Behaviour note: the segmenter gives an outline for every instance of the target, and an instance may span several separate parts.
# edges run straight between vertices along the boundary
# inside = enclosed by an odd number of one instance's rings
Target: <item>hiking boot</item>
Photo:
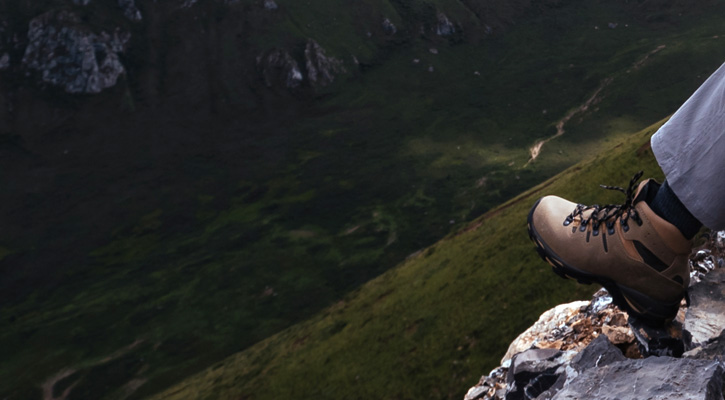
[[[646,202],[658,191],[659,184],[652,180],[641,182],[633,195],[640,172],[632,180],[627,190],[617,187],[603,187],[622,191],[627,196],[623,205],[585,206],[554,196],[543,197],[534,204],[528,216],[528,228],[531,239],[536,243],[538,254],[552,266],[555,273],[566,278],[572,278],[583,284],[597,283],[606,288],[612,296],[613,302],[633,315],[655,325],[660,325],[672,320],[676,315],[689,283],[689,270],[688,259],[691,249],[691,244],[674,225],[655,214]]]

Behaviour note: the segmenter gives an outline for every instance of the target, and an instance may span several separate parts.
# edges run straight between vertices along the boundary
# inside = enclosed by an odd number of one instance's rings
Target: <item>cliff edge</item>
[[[725,276],[725,231],[705,234],[705,244],[694,250],[691,259],[691,284],[689,290],[689,307],[684,300],[676,319],[666,327],[656,328],[645,325],[612,304],[610,295],[603,289],[595,293],[591,301],[579,301],[560,305],[542,314],[538,321],[512,342],[500,365],[467,392],[463,400],[576,399],[723,399],[723,384],[725,376]]]

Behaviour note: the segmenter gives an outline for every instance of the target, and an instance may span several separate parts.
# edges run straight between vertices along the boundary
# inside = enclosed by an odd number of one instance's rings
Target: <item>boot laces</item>
[[[642,221],[638,213],[633,204],[635,191],[637,187],[637,183],[643,174],[643,171],[639,171],[632,178],[627,189],[616,186],[612,186],[600,185],[603,189],[620,191],[625,194],[625,202],[619,205],[611,204],[601,206],[596,204],[589,206],[578,204],[572,213],[568,215],[564,222],[564,226],[569,226],[577,217],[581,220],[579,229],[583,232],[586,231],[588,225],[592,226],[592,233],[596,236],[599,232],[600,225],[605,224],[607,230],[610,235],[614,234],[614,226],[617,220],[619,220],[625,233],[629,230],[628,221],[631,217],[638,225],[642,225]],[[584,211],[592,210],[588,217],[584,217]]]

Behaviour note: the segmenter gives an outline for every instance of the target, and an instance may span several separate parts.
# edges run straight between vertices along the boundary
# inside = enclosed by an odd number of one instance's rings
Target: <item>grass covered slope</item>
[[[662,179],[662,175],[649,147],[649,139],[659,126],[660,122],[603,151],[593,159],[580,163],[478,218],[465,228],[451,235],[365,285],[325,311],[209,368],[205,371],[158,395],[155,399],[278,398],[359,398],[367,399],[462,398],[465,390],[483,374],[498,364],[510,341],[534,321],[541,312],[558,303],[588,296],[595,288],[561,280],[538,258],[526,233],[526,215],[533,202],[540,196],[554,193],[582,203],[620,203],[621,193],[600,189],[598,184],[625,185],[633,173],[642,169],[646,176]]]
[[[705,9],[703,0],[687,3],[687,10],[653,5],[663,16],[654,21],[638,5],[609,2],[502,0],[345,0],[277,0],[278,10],[265,10],[261,0],[201,0],[184,9],[180,1],[136,2],[144,17],[140,23],[128,22],[117,3],[93,1],[85,7],[66,0],[0,1],[0,21],[8,17],[22,39],[32,18],[51,9],[74,11],[95,30],[119,26],[133,34],[124,62],[129,73],[113,90],[83,98],[26,88],[11,97],[28,100],[14,107],[18,116],[9,139],[0,136],[0,177],[13,189],[0,192],[2,231],[0,235],[0,399],[40,399],[42,386],[50,385],[57,395],[72,387],[69,399],[146,398],[330,306],[354,289],[485,212],[671,112],[725,59],[722,25],[725,3]],[[303,67],[306,40],[315,39],[330,55],[343,60],[348,71],[317,95],[267,89],[257,69],[256,56],[274,48],[286,49]],[[565,135],[546,144],[536,162],[525,167],[531,144],[555,134],[558,121],[587,102],[604,82],[609,82],[590,109],[568,120]],[[439,310],[413,318],[403,325],[413,334],[436,339]],[[489,314],[486,324],[508,326],[507,318],[533,319],[548,302],[524,312]],[[11,68],[1,73],[0,87],[27,86],[28,76]],[[435,33],[439,10],[456,24],[456,35],[441,37]],[[403,362],[419,366],[430,360],[421,345]],[[520,289],[515,277],[508,286],[493,282],[501,299]],[[470,307],[483,309],[484,279],[474,277],[478,299]],[[384,17],[398,26],[393,36],[383,30]],[[20,62],[24,48],[15,46],[13,59]],[[482,253],[473,269],[483,265],[489,253]],[[508,271],[510,263],[490,264]],[[477,366],[463,378],[480,374]]]

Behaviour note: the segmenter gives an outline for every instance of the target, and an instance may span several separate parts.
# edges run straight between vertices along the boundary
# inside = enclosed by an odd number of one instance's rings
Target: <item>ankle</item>
[[[702,226],[702,223],[693,216],[681,202],[669,186],[668,182],[665,181],[651,198],[646,200],[652,210],[659,216],[671,223],[688,239],[692,239]]]

